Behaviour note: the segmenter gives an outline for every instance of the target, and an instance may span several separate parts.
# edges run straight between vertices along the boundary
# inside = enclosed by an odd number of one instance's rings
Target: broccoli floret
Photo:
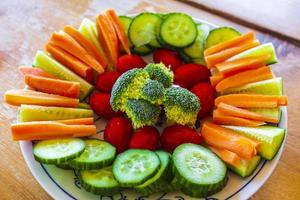
[[[161,83],[162,83],[165,88],[167,88],[171,86],[173,84],[174,76],[173,72],[162,63],[150,63],[144,68],[145,72],[146,70],[150,76],[150,77],[152,80],[156,80]]]
[[[135,128],[139,128],[144,126],[148,126],[155,125],[159,118],[160,111],[160,107],[156,105],[152,104],[148,101],[140,99],[141,100],[133,99],[129,99],[126,104],[126,111],[125,111],[127,115],[131,120],[134,127]]]
[[[164,108],[166,115],[168,123],[175,123],[183,125],[193,126],[194,128],[197,117],[197,115],[200,109],[200,105],[198,97],[186,89],[179,87],[171,87],[167,89],[166,88],[164,103]]]
[[[141,69],[133,69],[126,72],[119,77],[114,85],[112,89],[110,101],[110,104],[113,110],[116,111],[120,110],[124,112],[125,110],[125,105],[128,99],[139,99],[141,95],[140,92],[144,85],[146,81],[150,79],[149,74]]]
[[[142,98],[152,103],[153,104],[161,105],[163,103],[164,95],[164,91],[165,89],[163,85],[157,81],[155,80],[148,80],[145,84],[143,88],[142,87],[141,96]]]

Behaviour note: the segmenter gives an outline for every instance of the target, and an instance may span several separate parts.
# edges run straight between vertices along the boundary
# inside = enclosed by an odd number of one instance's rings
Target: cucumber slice
[[[233,130],[241,134],[254,139],[260,142],[261,142],[258,152],[263,158],[268,160],[272,160],[277,153],[283,141],[285,133],[285,129],[279,128],[280,127],[268,126],[251,127],[231,126],[223,126],[225,127]]]
[[[132,18],[125,16],[119,16],[119,18],[124,29],[127,37],[128,37],[128,32],[132,19]],[[128,40],[129,44],[130,49],[132,46],[133,46],[130,40]]]
[[[70,70],[55,60],[44,52],[42,51],[37,51],[33,64],[34,67],[37,67],[42,69],[53,75],[58,78],[64,80],[75,81],[80,83],[80,98],[81,100],[85,98],[93,89],[93,86],[86,81]]]
[[[159,28],[161,21],[161,20],[160,16],[153,13],[145,12],[136,16],[132,21],[129,28],[128,32],[129,38],[132,43],[134,46],[139,47],[148,44],[152,41],[155,41],[151,43],[153,44],[157,44],[158,42],[156,38],[157,38]]]
[[[41,121],[63,120],[70,119],[82,118],[93,117],[93,111],[89,109],[72,108],[56,107],[41,106],[29,105],[20,105],[22,106],[18,108],[19,118],[20,122]]]
[[[137,47],[133,47],[132,50],[135,54],[142,56],[145,56],[151,53],[152,52],[152,48],[148,47],[150,46],[144,45],[143,46]]]
[[[155,175],[160,166],[160,161],[157,155],[153,152],[148,150],[136,149],[130,149],[118,155],[113,165],[113,172],[114,176],[121,186],[126,187],[130,187],[139,185],[143,183],[147,180]]]
[[[155,153],[157,154],[160,160],[161,164],[160,168],[156,174],[151,178],[142,184],[135,187],[136,191],[142,194],[147,196],[151,194],[165,190],[169,184],[169,182],[173,179],[171,163],[171,156],[169,153],[162,151],[156,151]]]
[[[282,95],[283,93],[283,82],[281,77],[277,77],[279,78],[275,78],[257,82],[244,85],[244,86],[228,89],[220,93],[220,95],[230,94],[241,93],[251,93],[255,94],[274,95]]]
[[[208,25],[204,24],[199,24],[197,25],[198,33],[197,37],[193,44],[188,47],[184,48],[183,50],[186,55],[193,59],[194,58],[202,58],[204,57],[204,53],[203,55],[204,49],[205,41],[209,33],[210,29]]]
[[[76,169],[84,170],[99,169],[103,168],[104,167],[109,166],[112,164],[116,154],[116,148],[110,144],[104,141],[96,139],[88,139],[84,141],[86,145],[84,152],[78,157],[74,159],[69,161],[70,166]]]
[[[112,195],[120,192],[122,190],[121,189],[118,183],[115,179],[112,172],[112,166],[104,168],[97,170],[83,170],[79,172],[79,175],[81,182],[82,187],[87,191],[98,195]]]
[[[266,64],[269,65],[276,63],[277,63],[277,58],[276,53],[274,47],[272,43],[268,43],[261,45],[247,50],[240,53],[228,59],[228,61],[231,61],[242,58],[251,57],[259,56],[269,54],[272,56],[267,60]]]
[[[33,145],[33,152],[35,160],[41,163],[46,164],[54,164],[58,165],[66,162],[81,155],[83,152],[85,148],[85,144],[84,140],[77,138],[68,138],[64,139],[55,139],[39,141]]]
[[[198,64],[206,66],[206,63],[204,58],[195,58],[191,60],[193,61],[191,62]]]
[[[181,187],[182,192],[193,197],[205,197],[209,195],[213,194],[221,190],[225,185],[227,181],[227,172],[226,165],[212,152],[208,149],[198,145],[187,143],[179,146],[174,150],[173,155],[173,171],[177,180]]]
[[[261,156],[254,156],[253,158],[249,159],[242,159],[240,160],[240,164],[237,166],[227,165],[231,170],[240,176],[244,178],[250,176],[255,170],[259,164],[261,160]]]
[[[197,27],[192,18],[189,16],[183,13],[174,13],[167,15],[162,22],[160,27],[160,31],[159,33],[161,40],[168,45],[172,46],[176,48],[183,48],[188,46],[192,44],[195,40],[197,36],[198,32]]]
[[[281,108],[248,108],[246,109],[255,113],[269,117],[276,118],[277,118],[279,122],[281,118]]]
[[[73,169],[69,164],[69,162],[64,162],[66,163],[61,163],[56,165],[56,167],[61,168],[59,169],[69,170]]]
[[[192,58],[185,54],[183,50],[179,50],[178,53],[180,57],[185,63],[189,63],[192,62]]]
[[[221,43],[226,41],[237,37],[241,35],[241,33],[233,28],[231,27],[218,27],[220,28],[216,28],[210,31],[209,35],[207,37],[205,44],[205,49],[206,49],[217,44]]]

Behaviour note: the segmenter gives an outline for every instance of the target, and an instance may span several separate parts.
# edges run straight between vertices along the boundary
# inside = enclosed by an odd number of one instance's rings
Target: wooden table
[[[1,29],[0,34],[0,97],[7,89],[20,88],[24,87],[22,79],[17,71],[17,67],[22,64],[27,65],[31,64],[35,53],[38,49],[42,49],[45,43],[53,31],[62,29],[63,25],[67,24],[78,25],[84,17],[88,17],[93,18],[94,15],[106,8],[111,7],[115,8],[119,14],[134,13],[146,10],[151,11],[181,11],[216,24],[223,25],[233,26],[243,31],[249,28],[235,23],[228,18],[223,18],[187,4],[176,1],[166,0],[162,1],[156,0],[148,0],[134,1],[128,0],[100,1],[89,0],[85,1],[77,0],[68,1],[54,0],[50,1],[42,0],[2,0],[0,3],[0,25]],[[279,63],[273,66],[274,72],[283,77],[285,92],[288,95],[290,104],[288,108],[289,124],[288,135],[283,155],[276,169],[270,178],[265,184],[251,199],[300,199],[300,120],[299,114],[300,108],[300,91],[299,87],[300,83],[300,48],[294,45],[293,42],[288,42],[269,35],[268,32],[260,32],[255,30],[262,43],[271,41],[275,45],[279,58]],[[1,135],[0,150],[1,154],[0,171],[0,199],[51,199],[47,193],[40,187],[28,169],[22,157],[18,143],[11,141],[9,129],[9,124],[16,120],[16,109],[2,102],[2,98],[0,99],[0,131]],[[281,23],[289,23],[289,19]]]

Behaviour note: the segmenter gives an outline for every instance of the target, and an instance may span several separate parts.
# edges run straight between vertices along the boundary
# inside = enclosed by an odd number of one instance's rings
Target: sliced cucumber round
[[[137,47],[133,46],[132,49],[133,53],[138,54],[136,55],[144,56],[150,54],[152,52],[152,48],[146,45],[142,45],[144,46]]]
[[[136,149],[130,149],[118,155],[113,165],[113,173],[117,181],[124,187],[130,187],[139,185],[143,183],[150,178],[155,175],[160,166],[160,161],[158,156],[153,152],[148,150]]]
[[[86,145],[84,152],[78,157],[74,159],[69,161],[70,166],[76,169],[86,170],[93,169],[100,169],[104,167],[109,166],[112,164],[116,154],[116,148],[110,144],[104,141],[96,139],[88,139],[84,141]]]
[[[119,16],[120,21],[125,31],[127,38],[128,36],[128,31],[132,20],[133,19],[127,16]],[[131,48],[133,46],[130,40],[128,40],[129,46]]]
[[[58,165],[66,162],[81,155],[83,152],[85,148],[85,144],[84,140],[76,138],[68,138],[64,139],[55,139],[39,141],[33,145],[33,152],[35,160],[42,163],[47,164],[54,164]]]
[[[66,163],[61,163],[56,165],[56,167],[66,170],[70,170],[73,169],[69,164],[69,162],[64,162]]]
[[[232,39],[241,35],[241,33],[233,28],[231,27],[218,27],[220,28],[216,28],[212,30],[211,30],[207,38],[205,43],[205,47],[206,49],[210,47],[225,41]]]
[[[183,48],[192,44],[195,40],[197,36],[198,31],[196,25],[191,17],[183,13],[173,13],[168,15],[167,15],[162,22],[160,28],[160,34],[159,32],[160,37],[163,41],[165,43],[168,45],[178,48]]]
[[[79,176],[81,181],[82,186],[85,190],[94,194],[100,195],[112,195],[120,192],[122,190],[121,189],[118,183],[115,179],[112,172],[112,166],[104,168],[97,170],[83,170],[79,172]]]
[[[179,183],[183,192],[188,195],[195,197],[205,197],[209,195],[213,194],[221,190],[225,185],[227,181],[227,169],[225,164],[212,152],[208,149],[198,145],[187,143],[179,146],[174,150],[173,157],[173,169],[175,176]]]

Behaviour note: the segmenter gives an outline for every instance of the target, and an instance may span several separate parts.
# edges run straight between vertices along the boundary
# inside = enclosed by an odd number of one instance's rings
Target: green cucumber
[[[33,64],[34,67],[37,67],[42,69],[53,75],[58,78],[64,80],[75,81],[80,83],[80,98],[81,100],[85,98],[93,89],[93,86],[89,83],[67,68],[45,53],[46,52],[41,51],[37,51]]]
[[[204,57],[204,53],[203,55],[204,49],[205,41],[209,33],[210,29],[208,25],[204,24],[199,24],[197,25],[198,33],[197,37],[193,44],[183,49],[183,52],[188,56],[193,59],[202,58]]]
[[[56,164],[56,167],[62,169],[66,170],[70,170],[73,169],[69,164],[69,162],[63,162],[65,163]]]
[[[132,49],[132,51],[136,54],[141,56],[145,56],[151,53],[152,52],[152,48],[146,45],[142,45],[144,46],[136,47],[134,46]]]
[[[113,172],[114,176],[119,183],[123,187],[131,187],[135,186],[140,185],[155,175],[160,166],[160,161],[158,156],[153,152],[148,150],[138,149],[130,149],[118,155],[113,164]]]
[[[251,127],[231,126],[225,126],[225,127],[233,130],[241,134],[254,139],[260,142],[261,142],[258,152],[258,154],[262,156],[264,159],[268,160],[272,160],[275,156],[280,148],[281,145],[283,141],[285,134],[285,129],[279,128],[280,127],[268,126]]]
[[[82,118],[93,117],[93,111],[89,109],[71,108],[43,106],[29,105],[20,105],[22,106],[18,108],[19,118],[20,122],[41,121],[63,120],[70,119]]]
[[[267,60],[266,65],[270,65],[276,63],[277,63],[277,58],[276,53],[274,47],[272,43],[267,43],[256,47],[249,49],[238,54],[228,59],[228,61],[232,61],[237,59],[249,57],[260,56],[264,55],[269,54],[272,56]]]
[[[161,20],[160,16],[153,13],[145,12],[134,17],[130,25],[128,32],[129,38],[132,43],[135,47],[139,47],[151,43],[154,45],[159,44],[159,43],[156,38],[157,38],[159,28],[161,21]]]
[[[109,166],[113,163],[116,153],[116,148],[110,144],[104,141],[96,139],[86,139],[85,142],[86,146],[84,152],[78,157],[74,159],[69,161],[70,166],[73,168],[81,170],[85,170],[100,169],[104,167]]]
[[[178,53],[178,54],[182,60],[186,63],[190,63],[192,60],[192,58],[185,54],[183,50],[179,50]]]
[[[155,153],[157,154],[159,158],[161,163],[160,168],[156,174],[151,178],[142,184],[135,187],[136,192],[149,196],[148,195],[162,191],[164,191],[169,183],[173,178],[172,172],[171,161],[171,156],[169,153],[162,151],[156,151]]]
[[[120,192],[121,191],[121,187],[120,187],[118,182],[115,179],[112,172],[112,166],[104,168],[97,170],[80,170],[79,175],[82,187],[87,191],[98,195],[109,195],[109,196]]]
[[[128,31],[132,20],[133,19],[127,16],[119,16],[120,21],[125,31],[127,38],[128,36]],[[130,40],[128,40],[129,44],[130,49],[132,46],[133,46]]]
[[[212,152],[208,149],[202,146],[190,143],[186,143],[179,146],[174,150],[172,158],[173,158],[173,171],[177,180],[181,187],[182,192],[193,197],[205,197],[209,195],[213,194],[219,191],[224,187],[227,182],[227,169],[225,164]]]
[[[183,48],[188,46],[192,44],[195,40],[197,36],[198,32],[197,27],[192,18],[186,14],[182,13],[171,13],[166,16],[161,23],[160,28],[159,36],[162,41],[166,44],[176,48]]]
[[[84,140],[77,138],[66,138],[64,139],[58,139],[44,140],[36,142],[33,146],[33,152],[35,160],[41,163],[46,164],[53,164],[58,165],[62,163],[64,163],[81,155],[83,152],[85,148],[85,144]]]
[[[263,94],[266,95],[282,95],[283,93],[283,82],[281,77],[277,77],[279,78],[275,78],[257,82],[253,83],[250,83],[243,86],[234,88],[228,89],[220,93],[222,95],[228,94],[243,93]]]
[[[281,108],[247,108],[247,110],[248,110],[261,115],[274,118],[278,119],[279,122],[281,118]]]
[[[194,58],[193,60],[192,58],[192,63],[194,63],[206,66],[206,63],[204,58]]]
[[[81,102],[79,103],[77,108],[86,109],[91,109],[90,105],[87,103]]]
[[[241,35],[241,33],[233,28],[231,27],[219,27],[210,31],[209,35],[207,37],[205,44],[205,49],[206,49],[215,45],[226,41],[237,37]]]
[[[250,159],[242,159],[240,160],[240,164],[237,166],[229,165],[229,164],[227,165],[229,168],[230,169],[238,175],[244,178],[250,176],[255,170],[259,164],[261,160],[261,156],[255,156]]]

